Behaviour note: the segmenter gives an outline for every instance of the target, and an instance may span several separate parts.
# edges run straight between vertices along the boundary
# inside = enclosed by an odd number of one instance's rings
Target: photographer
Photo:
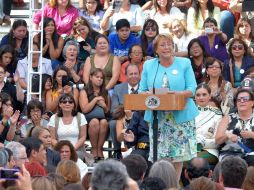
[[[251,154],[247,154],[254,151],[254,126],[253,128],[254,123],[253,119],[254,115],[253,112],[254,100],[254,96],[252,92],[246,89],[239,89],[235,96],[235,106],[237,107],[237,111],[233,112],[228,115],[224,116],[218,127],[215,138],[215,143],[221,145],[220,150],[219,161],[230,155],[243,157],[242,158],[246,161],[249,166],[254,166],[254,156]]]

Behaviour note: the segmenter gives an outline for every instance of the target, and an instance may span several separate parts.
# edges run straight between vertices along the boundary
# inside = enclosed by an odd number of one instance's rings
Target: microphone
[[[153,94],[155,94],[155,87],[154,86],[156,77],[157,77],[158,70],[160,62],[159,57],[158,59],[158,63],[155,76],[153,82],[153,87],[152,85],[153,89]]]

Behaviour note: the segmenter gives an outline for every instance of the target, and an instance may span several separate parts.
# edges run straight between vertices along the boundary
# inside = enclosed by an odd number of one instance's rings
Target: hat
[[[241,88],[246,89],[250,89],[248,90],[254,91],[254,78],[249,76],[248,76],[246,77],[245,77],[243,81],[241,83]]]
[[[2,167],[6,166],[6,165],[8,161],[8,153],[4,148],[0,148],[0,167]]]
[[[126,19],[119,19],[116,23],[116,29],[117,31],[124,27],[126,27],[130,28],[130,24],[128,20]]]

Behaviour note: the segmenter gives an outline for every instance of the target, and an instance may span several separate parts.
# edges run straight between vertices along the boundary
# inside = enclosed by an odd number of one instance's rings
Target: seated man
[[[115,86],[114,89],[112,97],[111,109],[111,113],[113,113],[116,108],[120,105],[123,105],[124,103],[124,95],[126,94],[130,94],[137,93],[138,88],[138,84],[140,80],[140,74],[138,66],[133,64],[129,64],[126,68],[126,72],[127,82],[122,83]],[[120,144],[117,140],[116,133],[116,120],[111,120],[109,123],[110,131],[110,135],[112,139],[115,152],[114,151],[114,156],[115,158],[120,159],[122,158],[121,153],[121,142]]]

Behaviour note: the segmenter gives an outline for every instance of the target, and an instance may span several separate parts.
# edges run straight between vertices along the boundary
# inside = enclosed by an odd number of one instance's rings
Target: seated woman
[[[86,139],[86,132],[87,128],[86,126],[87,122],[86,119],[82,113],[78,113],[77,110],[75,101],[72,95],[70,94],[64,94],[60,97],[58,105],[59,109],[57,114],[52,115],[48,124],[49,130],[50,128],[50,133],[52,138],[52,142],[53,146],[56,145],[57,142],[61,140],[69,140],[73,145],[79,156],[79,157],[83,159],[85,150],[84,143]]]
[[[10,141],[12,141],[17,130],[16,127],[17,122],[20,115],[20,111],[16,110],[16,112],[13,108],[13,104],[12,99],[8,94],[4,93],[0,93],[1,106],[0,121],[1,119],[0,126],[0,146],[4,144],[5,140]]]
[[[96,42],[96,50],[95,54],[87,58],[83,69],[83,83],[88,84],[89,79],[91,70],[98,68],[102,69],[105,74],[105,82],[106,88],[107,90],[112,89],[116,84],[118,80],[121,66],[119,59],[111,54],[109,48],[109,41],[107,37],[103,35],[101,35],[96,38],[95,44]]]
[[[254,166],[254,156],[246,154],[254,151],[254,140],[253,133],[254,135],[253,122],[253,116],[254,96],[252,92],[246,89],[239,89],[235,96],[235,105],[237,110],[223,117],[222,121],[220,123],[216,133],[215,140],[216,144],[220,145],[219,149],[220,153],[219,159],[221,160],[225,157],[231,155],[240,156],[246,161],[249,166]]]
[[[41,37],[43,40],[43,57],[52,60],[52,67],[55,68],[59,63],[60,62],[56,60],[60,57],[63,48],[64,42],[64,40],[57,32],[55,21],[53,18],[46,17],[45,19],[44,17],[43,29],[43,33],[39,33],[34,36],[33,41],[39,44],[40,44]]]
[[[224,61],[223,74],[223,78],[224,76],[225,80],[231,82],[232,86],[235,88],[239,87],[242,81],[246,75],[247,71],[249,68],[254,66],[254,59],[248,56],[248,48],[246,44],[242,39],[234,38],[230,43],[228,49],[230,59]]]
[[[103,151],[103,146],[108,134],[108,122],[106,119],[106,115],[109,111],[110,107],[110,98],[105,88],[105,76],[102,69],[97,68],[97,69],[92,70],[90,74],[90,78],[88,83],[84,90],[81,90],[80,95],[79,101],[80,103],[80,107],[82,111],[85,115],[88,121],[88,130],[89,138],[91,142],[92,148],[91,152],[96,160],[104,160]]]
[[[209,18],[205,19],[203,26],[205,32],[200,36],[198,37],[205,48],[207,55],[210,56],[214,57],[219,60],[222,61],[223,61],[226,59],[228,59],[228,56],[226,48],[227,36],[223,32],[219,30],[217,26],[217,22],[214,18],[208,17]]]
[[[144,57],[143,56],[144,54],[141,46],[137,44],[131,46],[129,50],[128,55],[129,60],[125,62],[121,65],[120,75],[119,78],[119,82],[126,82],[126,67],[130,64],[134,64],[138,65],[138,66],[140,73],[142,73],[144,61]]]
[[[236,26],[235,33],[235,37],[242,38],[240,39],[244,40],[247,45],[249,49],[248,50],[250,56],[253,57],[254,57],[254,35],[253,37],[254,32],[251,27],[251,23],[250,19],[244,17],[240,19],[239,19]]]
[[[220,8],[215,6],[212,0],[207,0],[203,1],[197,0],[193,0],[192,3],[191,7],[188,9],[187,20],[187,27],[190,31],[191,32],[199,35],[203,33],[203,24],[206,18],[211,17],[213,17],[217,22],[219,26],[220,24]]]
[[[17,129],[16,136],[16,140],[27,137],[30,131],[33,127],[39,127],[44,128],[42,127],[47,127],[47,123],[48,123],[47,119],[50,119],[46,116],[47,117],[46,119],[44,113],[43,104],[38,100],[35,99],[28,102],[26,109],[27,116],[21,118],[20,123],[19,121],[19,126]]]
[[[218,108],[210,106],[209,102],[211,98],[211,90],[207,84],[199,84],[197,88],[196,87],[195,97],[196,103],[198,107],[199,113],[199,114],[195,119],[196,128],[197,136],[197,145],[198,157],[202,157],[207,159],[209,163],[215,165],[218,161],[218,153],[217,146],[215,143],[215,136],[218,125],[222,117],[222,113]]]
[[[27,25],[26,21],[22,19],[17,19],[19,20],[15,20],[9,33],[6,34],[2,39],[0,43],[0,47],[3,47],[1,46],[9,44],[11,45],[14,50],[15,48],[16,56],[17,60],[20,60],[26,57],[27,56],[28,44],[28,36]]]
[[[188,57],[191,61],[192,66],[195,76],[195,77],[197,84],[201,83],[203,80],[205,69],[204,70],[205,65],[205,61],[207,57],[207,55],[204,47],[201,42],[198,38],[193,38],[188,45],[187,50],[188,48]]]
[[[93,31],[93,30],[90,25],[90,24],[87,20],[82,17],[78,17],[75,21],[73,27],[72,32],[70,37],[65,40],[67,41],[70,39],[75,41],[79,43],[79,48],[78,61],[81,63],[79,64],[84,64],[85,61],[87,57],[88,57],[92,54],[95,53],[95,38],[99,33]]]
[[[37,138],[43,142],[44,147],[46,151],[46,167],[48,172],[50,171],[55,172],[55,169],[57,165],[60,161],[60,154],[56,151],[52,149],[51,138],[51,137],[49,129],[41,127],[32,127],[28,135],[28,137],[33,137]]]
[[[27,81],[30,80],[28,74],[28,57],[26,57],[23,59],[18,61],[16,72],[16,73],[19,78],[19,84],[25,91],[27,88]],[[42,58],[42,63],[41,61],[42,69],[41,67],[42,74],[47,74],[52,75],[53,71],[50,59]],[[37,72],[39,70],[40,62],[39,54],[35,53],[32,56],[32,68],[34,72]],[[39,51],[40,46],[38,43],[34,42],[33,43],[33,51]],[[37,75],[33,75],[34,78]]]
[[[84,7],[79,7],[84,9],[83,10],[79,10],[79,16],[80,16],[86,19],[91,25],[92,29],[96,31],[97,32],[101,32],[101,29],[100,24],[104,14],[103,8],[101,4],[100,0],[96,0],[92,1],[86,1]]]
[[[188,52],[187,47],[189,43],[194,37],[195,35],[192,34],[187,31],[186,21],[184,19],[180,19],[176,18],[169,22],[168,27],[170,32],[173,36],[173,39],[176,46],[175,48],[176,50],[175,55],[178,56],[182,57],[186,57],[188,56]]]
[[[206,59],[205,68],[206,69],[204,78],[204,82],[210,87],[211,91],[211,100],[214,106],[215,106],[222,109],[223,114],[226,115],[229,110],[229,109],[234,107],[233,98],[233,91],[231,83],[227,81],[225,81],[222,75],[223,63],[218,60],[210,57]],[[223,109],[228,107],[228,109],[227,110],[223,110]]]
[[[159,33],[159,27],[156,21],[152,19],[147,19],[145,23],[144,24],[143,29],[139,38],[140,40],[141,45],[144,52],[144,55],[145,59],[149,59],[155,56],[153,48],[153,41],[155,38]]]
[[[78,89],[74,88],[73,88],[69,85],[68,84],[69,81],[65,81],[69,79],[67,76],[70,76],[69,70],[67,67],[63,66],[59,66],[54,72],[53,77],[53,85],[52,89],[48,90],[46,93],[46,110],[54,113],[57,112],[59,100],[61,96],[62,95],[67,93],[69,94],[73,94],[76,105],[78,105],[78,101],[79,93]]]
[[[54,147],[54,148],[60,155],[60,159],[63,160],[70,160],[74,161],[77,165],[79,169],[81,176],[80,175],[81,179],[82,179],[88,171],[87,165],[79,158],[76,152],[74,147],[70,141],[66,140],[60,140]]]
[[[0,49],[0,66],[2,66],[6,71],[5,75],[8,79],[11,82],[15,82],[14,79],[14,74],[17,66],[16,57],[15,49],[9,44],[5,45],[3,45]]]

